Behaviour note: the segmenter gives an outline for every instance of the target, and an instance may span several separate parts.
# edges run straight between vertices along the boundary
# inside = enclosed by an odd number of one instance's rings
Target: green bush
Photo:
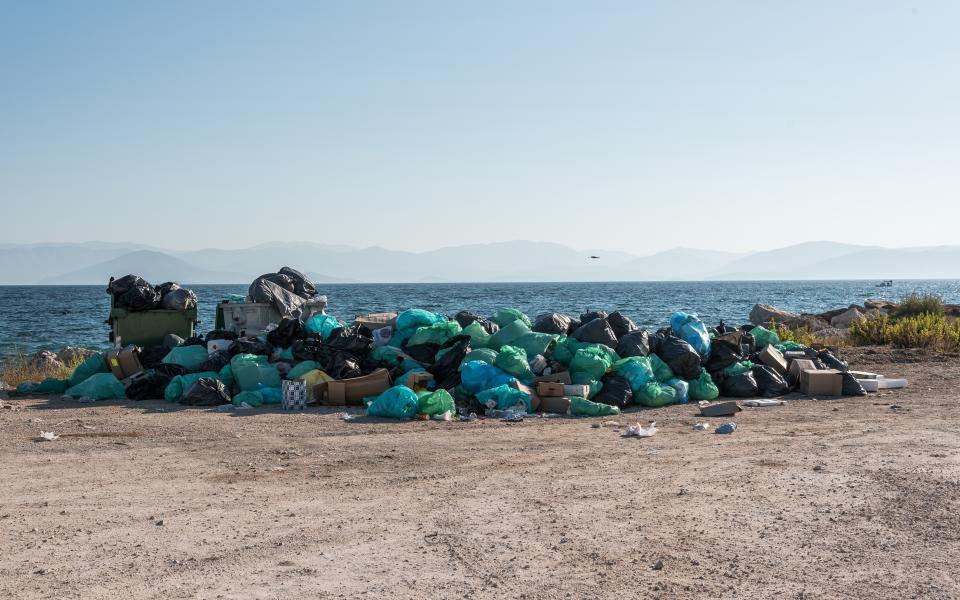
[[[900,348],[923,348],[951,352],[960,351],[960,321],[950,321],[942,314],[922,313],[914,316],[900,317],[872,316],[853,322],[850,328],[850,338],[857,345],[883,345],[887,344]]]
[[[944,315],[944,302],[942,297],[933,293],[911,293],[903,298],[900,306],[896,311],[895,316],[900,318],[905,317],[911,317],[921,315]]]

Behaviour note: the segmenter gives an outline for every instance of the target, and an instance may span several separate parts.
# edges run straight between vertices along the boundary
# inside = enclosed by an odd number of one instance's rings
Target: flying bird
[[[601,258],[598,256],[592,255],[588,258],[593,259],[597,259]]]

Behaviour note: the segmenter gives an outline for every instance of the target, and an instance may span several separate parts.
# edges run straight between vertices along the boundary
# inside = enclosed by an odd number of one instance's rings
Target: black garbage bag
[[[597,318],[584,322],[573,334],[574,338],[582,342],[603,344],[609,346],[611,349],[616,347],[618,343],[617,338],[609,324],[606,318]]]
[[[759,391],[757,382],[751,371],[736,375],[724,377],[720,382],[720,386],[721,395],[733,397],[756,397]]]
[[[235,356],[239,354],[249,354],[269,356],[273,353],[273,347],[270,343],[263,342],[256,338],[238,338],[231,346],[229,350],[230,356]]]
[[[716,328],[715,328],[717,335],[722,335],[727,333],[731,333],[738,330],[725,324],[724,321],[721,320]]]
[[[292,316],[298,316],[302,306],[307,299],[292,292],[295,287],[293,279],[285,275],[273,274],[267,274],[259,277],[252,283],[248,291],[249,296],[256,302],[271,304],[283,317]],[[278,280],[286,285],[281,285]]]
[[[284,265],[278,272],[279,275],[285,276],[291,279],[293,284],[293,292],[299,296],[308,300],[314,297],[317,292],[315,285],[305,274]]]
[[[629,380],[621,376],[614,374],[607,374],[602,380],[602,387],[599,393],[592,399],[594,402],[625,408],[632,404],[633,400],[633,392]]]
[[[149,371],[146,377],[137,380],[126,387],[125,394],[128,399],[137,401],[159,399],[164,398],[164,392],[167,386],[175,376],[186,374],[187,370],[180,365],[170,364],[161,364]]]
[[[145,286],[150,286],[149,282],[141,277],[131,274],[115,279],[112,277],[105,291],[113,297],[115,303],[121,297],[133,288]]]
[[[766,397],[775,397],[783,395],[790,391],[790,386],[781,374],[766,365],[757,365],[752,368],[752,373],[757,384],[759,394]]]
[[[573,319],[569,316],[554,312],[538,315],[535,319],[532,330],[539,333],[556,334],[560,334],[564,335],[568,332]]]
[[[357,359],[349,353],[340,351],[335,354],[332,361],[326,367],[325,372],[335,379],[347,379],[359,377],[363,375],[360,363]]]
[[[115,306],[132,312],[141,312],[155,309],[159,306],[161,298],[156,289],[148,283],[133,286],[115,300]]]
[[[302,361],[311,360],[325,366],[331,363],[338,351],[323,343],[319,336],[313,336],[305,339],[296,341],[292,346],[292,353],[295,359]]]
[[[181,347],[190,346],[202,346],[206,347],[206,343],[203,337],[194,336],[182,341],[180,344]]]
[[[209,371],[218,372],[225,366],[230,363],[232,356],[228,350],[221,350],[208,355],[207,359],[202,364],[200,370],[202,372],[207,372]]]
[[[177,289],[164,293],[160,292],[161,297],[160,308],[168,310],[176,310],[183,311],[197,307],[197,297],[193,291],[185,288],[180,288],[179,285]]]
[[[179,401],[181,404],[195,406],[215,406],[230,403],[231,399],[223,382],[218,379],[209,377],[204,377],[199,379],[188,388]]]
[[[431,365],[435,362],[435,357],[440,348],[440,344],[430,343],[424,343],[411,346],[404,346],[403,351],[414,360],[425,365]]]
[[[216,329],[211,331],[206,334],[205,339],[208,342],[218,340],[226,340],[235,341],[239,337],[234,331]]]
[[[593,320],[607,317],[608,313],[601,311],[588,311],[581,314],[579,318],[582,326]]]
[[[675,336],[661,331],[651,337],[651,351],[659,356],[671,369],[676,376],[686,380],[696,379],[700,376],[701,362],[700,356],[692,346],[683,340]]]
[[[471,337],[466,335],[461,335],[450,338],[439,350],[448,350],[426,370],[433,375],[436,387],[451,390],[461,383],[459,367],[464,358],[471,350]]]
[[[474,322],[478,322],[484,329],[487,333],[492,334],[499,331],[499,326],[493,322],[480,315],[465,310],[457,313],[454,318],[463,329]]]
[[[849,367],[848,363],[839,359],[829,350],[823,350],[818,353],[818,358],[830,369],[836,369],[844,372],[848,371]]]
[[[710,373],[718,372],[735,363],[745,359],[740,352],[740,347],[724,339],[716,338],[711,342],[710,356],[703,364],[704,368]]]
[[[154,368],[156,366],[162,363],[162,359],[168,354],[170,349],[162,345],[158,345],[156,346],[149,346],[142,348],[139,357],[141,365],[146,369]]]
[[[647,356],[651,353],[649,334],[646,330],[640,330],[632,331],[621,337],[615,349],[616,354],[622,358],[637,356]]]
[[[358,357],[365,357],[373,349],[374,343],[371,330],[363,325],[357,324],[346,327],[342,327],[332,330],[325,343],[333,349],[348,352]]]
[[[868,394],[863,387],[851,373],[847,372],[842,372],[842,390],[841,394],[844,396],[864,396]]]
[[[295,341],[304,338],[305,334],[304,326],[299,319],[286,317],[281,320],[276,329],[269,332],[266,337],[268,342],[276,347],[283,348],[291,347]]]
[[[619,339],[631,332],[638,330],[639,328],[633,321],[624,315],[618,310],[610,314],[607,318],[608,323],[616,336]]]

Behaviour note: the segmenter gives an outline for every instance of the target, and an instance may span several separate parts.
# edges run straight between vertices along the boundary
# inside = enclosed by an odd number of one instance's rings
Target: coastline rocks
[[[777,323],[789,325],[798,319],[801,315],[779,309],[770,305],[762,304],[756,304],[750,312],[749,319],[752,324],[760,326],[768,326],[771,320]]]
[[[865,318],[865,314],[856,307],[851,307],[845,311],[831,318],[830,323],[831,327],[848,329],[854,322]]]
[[[56,355],[59,360],[66,365],[76,364],[84,360],[96,352],[97,351],[85,348],[66,346],[59,351]]]
[[[43,372],[52,372],[65,367],[64,363],[58,357],[58,355],[50,351],[42,350],[31,356],[28,360],[28,366]]]

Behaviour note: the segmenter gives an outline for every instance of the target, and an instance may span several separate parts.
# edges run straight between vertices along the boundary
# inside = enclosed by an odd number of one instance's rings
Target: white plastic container
[[[222,310],[225,328],[239,335],[255,336],[265,331],[267,326],[271,323],[279,323],[281,319],[279,312],[270,304],[264,303],[251,303],[221,303],[218,308]]]
[[[881,378],[876,380],[878,384],[878,389],[901,389],[907,386],[907,379],[893,379]]]
[[[877,392],[879,388],[878,379],[859,379],[858,377],[857,381],[863,388],[867,392]]]
[[[223,350],[228,350],[231,345],[233,344],[232,340],[222,339],[216,340],[210,340],[207,344],[208,354],[212,355],[216,352]]]

